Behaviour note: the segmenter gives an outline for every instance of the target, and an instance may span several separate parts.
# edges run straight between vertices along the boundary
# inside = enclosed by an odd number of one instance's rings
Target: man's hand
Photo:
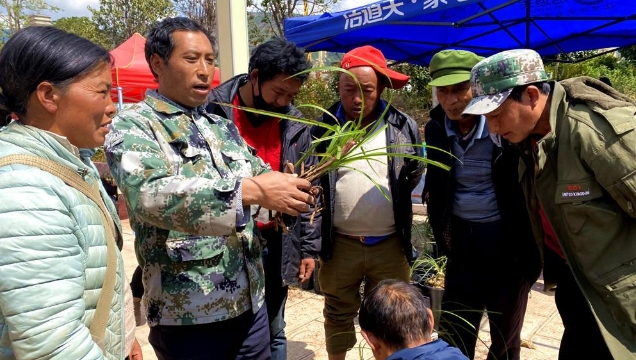
[[[285,213],[297,217],[300,213],[309,211],[309,205],[314,203],[314,197],[309,193],[311,185],[307,180],[301,179],[294,174],[285,174],[278,172],[269,172],[255,177],[243,179],[243,205],[250,205],[257,204],[265,208]]]
[[[131,351],[129,355],[129,360],[143,360],[143,353],[140,345],[137,340],[138,339],[135,339],[132,346]]]
[[[315,260],[312,258],[304,258],[306,259],[302,259],[300,264],[299,271],[299,275],[300,282],[301,284],[307,282],[310,278],[315,268]]]

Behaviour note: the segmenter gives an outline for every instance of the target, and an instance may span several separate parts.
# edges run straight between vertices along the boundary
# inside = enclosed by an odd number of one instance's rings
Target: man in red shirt
[[[308,74],[296,75],[310,67],[303,50],[282,38],[275,38],[258,46],[251,55],[248,73],[239,75],[221,84],[211,92],[207,111],[231,120],[235,123],[241,135],[260,157],[276,171],[282,171],[284,163],[288,161],[295,164],[311,146],[311,137],[308,127],[300,123],[253,113],[222,104],[246,107],[299,117],[303,116],[291,103]],[[315,267],[315,259],[320,249],[321,240],[320,233],[321,219],[318,212],[311,225],[309,219],[311,212],[295,218],[287,233],[275,228],[274,222],[265,220],[257,222],[258,227],[267,243],[263,251],[266,281],[265,294],[270,326],[272,360],[286,359],[287,342],[284,331],[284,310],[287,297],[288,285],[308,281]]]

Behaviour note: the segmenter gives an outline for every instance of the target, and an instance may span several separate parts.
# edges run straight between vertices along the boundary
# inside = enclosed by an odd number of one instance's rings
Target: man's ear
[[[526,86],[525,93],[527,96],[531,106],[534,108],[538,102],[541,93],[538,88],[534,85]]]
[[[150,66],[155,74],[157,75],[157,78],[163,74],[166,63],[163,58],[159,55],[155,53],[153,53],[150,58]]]
[[[361,330],[361,334],[371,349],[373,351],[377,351],[380,346],[379,342],[378,344],[378,339],[371,333],[366,332],[365,330]]]
[[[49,82],[41,82],[37,87],[34,93],[36,99],[45,110],[49,113],[55,113],[57,110],[59,105],[59,101],[61,97],[61,90]]]
[[[427,341],[430,341],[431,333],[432,335],[435,326],[433,313],[431,309],[429,308],[426,309],[429,324],[430,324],[426,334]]]
[[[258,82],[258,69],[254,69],[250,72],[249,77],[250,81]]]

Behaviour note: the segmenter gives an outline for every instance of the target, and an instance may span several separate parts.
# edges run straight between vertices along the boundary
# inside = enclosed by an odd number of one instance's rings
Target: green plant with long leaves
[[[317,109],[336,120],[334,125],[327,124],[317,120],[303,118],[231,104],[219,104],[221,105],[231,107],[261,115],[273,117],[302,123],[308,126],[314,126],[324,128],[325,132],[323,136],[313,140],[311,146],[294,166],[301,166],[309,156],[317,156],[321,160],[311,169],[301,169],[299,176],[310,181],[315,180],[328,173],[349,165],[353,162],[359,160],[376,161],[374,157],[387,156],[394,156],[438,166],[446,170],[450,169],[448,165],[430,160],[423,156],[390,152],[389,150],[402,148],[404,145],[392,145],[370,150],[364,150],[364,146],[377,135],[384,132],[386,125],[378,127],[378,121],[362,127],[362,120],[363,109],[359,118],[354,121],[347,121],[341,124],[334,115],[318,105],[306,104],[295,105],[298,109],[307,108]],[[361,85],[355,76],[348,70],[332,66],[327,66],[316,68],[312,68],[290,77],[314,71],[337,71],[345,73],[353,78],[360,90],[361,96],[363,97]],[[326,149],[323,153],[316,150],[323,142],[327,143]],[[379,118],[383,120],[389,107],[387,105]],[[423,147],[423,144],[412,144],[413,147]],[[353,150],[360,149],[360,154]],[[391,103],[391,95],[387,104]]]
[[[416,274],[419,279],[415,279],[419,285],[425,285],[437,288],[443,288],[445,279],[446,267],[448,260],[446,256],[442,256],[435,258],[428,254],[423,254],[414,261],[410,268],[410,274],[412,279]]]
[[[418,161],[440,167],[446,170],[451,169],[448,165],[434,161],[422,156],[393,151],[401,148],[405,145],[391,145],[374,149],[367,149],[367,144],[376,136],[383,133],[388,126],[379,121],[363,126],[363,108],[358,119],[342,123],[332,114],[320,106],[311,104],[304,104],[296,105],[297,109],[309,108],[316,109],[334,119],[334,124],[329,124],[316,120],[302,118],[284,114],[225,103],[217,103],[220,105],[235,108],[260,115],[283,119],[301,123],[311,127],[322,127],[325,131],[322,137],[313,140],[310,147],[296,164],[286,164],[284,172],[296,173],[295,168],[300,167],[299,177],[307,180],[312,183],[321,177],[340,168],[347,168],[360,173],[371,181],[384,195],[388,199],[388,195],[372,176],[351,166],[353,162],[363,160],[368,162],[375,161],[381,162],[388,157],[400,157],[413,161]],[[333,66],[323,66],[325,67],[312,68],[291,76],[289,78],[316,71],[335,71],[347,74],[352,77],[358,87],[364,104],[364,94],[360,83],[354,74],[345,69]],[[319,158],[318,163],[308,169],[304,169],[304,163],[311,155]],[[316,197],[316,205],[319,196],[322,192],[321,186],[312,186],[312,192]],[[387,105],[378,119],[384,119],[389,108]],[[373,64],[369,63],[377,72],[382,70]],[[393,94],[390,93],[387,103],[391,104]],[[423,147],[423,144],[411,144],[408,146]],[[314,212],[322,210],[316,206]],[[317,150],[324,147],[323,152]]]

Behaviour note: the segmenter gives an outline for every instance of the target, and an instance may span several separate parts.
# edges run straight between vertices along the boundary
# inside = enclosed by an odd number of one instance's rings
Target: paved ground
[[[311,292],[293,288],[290,292],[286,310],[288,346],[288,360],[327,359],[327,355],[324,349],[324,338],[323,325],[324,319],[322,315],[323,298]],[[541,291],[542,285],[540,280],[532,289],[522,333],[522,338],[525,345],[522,349],[521,358],[525,360],[551,360],[557,358],[563,327],[555,306],[552,294],[546,294]],[[123,252],[127,275],[130,279],[137,264],[134,254],[133,243],[133,235],[127,220],[123,220],[124,232],[124,247]],[[151,347],[148,343],[148,326],[137,327],[137,337],[143,348],[145,360],[157,360]],[[348,353],[347,359],[373,359],[371,351],[365,347],[362,338],[358,335],[358,343],[355,348]],[[487,322],[482,322],[482,330],[480,334],[476,359],[486,359],[489,334],[487,330]]]

